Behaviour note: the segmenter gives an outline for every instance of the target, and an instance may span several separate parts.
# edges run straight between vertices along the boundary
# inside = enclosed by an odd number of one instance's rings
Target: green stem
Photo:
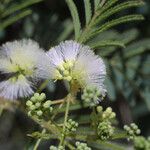
[[[69,100],[70,95],[68,95],[67,98],[67,102],[65,114],[64,118],[63,131],[61,136],[60,143],[59,145],[62,146],[64,145],[65,135],[66,125],[68,118],[69,110],[70,102],[70,98]]]
[[[42,139],[43,138],[41,138],[37,140],[33,149],[33,150],[37,150],[37,147],[38,149],[40,142],[41,144]],[[42,133],[43,135],[46,131],[44,128],[42,131]]]
[[[41,85],[37,91],[39,94],[44,88],[45,90],[45,88],[49,82],[49,80],[45,80]]]
[[[65,145],[71,150],[75,150],[76,148],[71,144],[69,142],[65,142]]]

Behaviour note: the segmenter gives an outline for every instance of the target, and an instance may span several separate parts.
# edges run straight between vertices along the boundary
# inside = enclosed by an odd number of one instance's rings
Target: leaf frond
[[[86,21],[86,25],[90,22],[92,15],[91,5],[90,0],[84,0],[85,12]]]
[[[71,14],[73,21],[75,33],[75,39],[76,41],[79,37],[81,32],[81,26],[78,12],[77,8],[73,0],[66,0],[66,2],[68,6],[71,13]]]

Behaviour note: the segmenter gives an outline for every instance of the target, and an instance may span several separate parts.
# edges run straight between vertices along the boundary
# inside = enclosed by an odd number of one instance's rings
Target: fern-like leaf
[[[31,14],[33,12],[30,10],[27,10],[23,11],[20,13],[12,17],[12,16],[7,19],[0,24],[0,30],[1,30],[14,23],[18,21],[18,20],[23,18]]]
[[[66,0],[66,2],[70,10],[73,20],[74,27],[75,33],[75,40],[76,40],[80,37],[81,29],[80,19],[79,18],[78,11],[74,2],[72,1],[74,0]]]
[[[116,3],[119,1],[117,0],[110,0],[112,1],[107,1],[103,7],[99,7],[98,12],[97,10],[97,14],[99,14],[99,15],[103,13],[103,12],[107,10]]]
[[[38,3],[42,1],[43,0],[29,0],[31,1],[28,0],[26,1],[23,2],[23,3],[10,6],[5,12],[1,14],[2,19],[3,18],[8,16],[15,12],[23,9],[27,7],[36,3]]]
[[[107,41],[102,41],[94,43],[91,43],[93,44],[89,46],[94,49],[102,47],[110,46],[114,46],[121,47],[125,48],[125,47],[124,43],[120,41],[115,41],[117,40],[113,41],[115,40],[111,40]]]
[[[92,15],[91,5],[90,0],[84,0],[85,12],[86,21],[86,25],[90,22]]]
[[[100,28],[95,31],[90,35],[88,36],[86,40],[89,39],[89,38],[94,36],[100,33],[109,29],[114,26],[124,23],[134,21],[142,20],[145,18],[141,15],[128,15],[121,17],[117,19],[115,19],[111,21],[104,23]]]
[[[111,8],[105,12],[101,15],[99,15],[101,16],[97,18],[94,24],[95,25],[104,20],[108,17],[109,17],[114,14],[120,11],[124,10],[128,8],[141,6],[145,3],[142,1],[127,1],[129,2],[125,2],[117,5]]]
[[[94,0],[94,10],[96,11],[100,2],[100,0]]]

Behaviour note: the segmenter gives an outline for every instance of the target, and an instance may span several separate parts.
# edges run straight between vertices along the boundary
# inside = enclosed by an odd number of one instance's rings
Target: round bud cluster
[[[69,133],[75,132],[78,126],[78,123],[74,121],[71,119],[69,119],[66,124],[66,128],[65,133],[67,134],[71,134]]]
[[[97,129],[97,133],[101,140],[106,140],[110,138],[110,136],[111,138],[114,132],[114,126],[113,128],[110,121],[104,121],[100,123],[99,124]]]
[[[81,97],[84,102],[86,103],[90,103],[92,105],[90,106],[94,106],[97,105],[99,102],[101,98],[102,100],[102,96],[100,90],[96,87],[91,86],[87,86],[83,91],[82,97]]]
[[[126,125],[124,127],[125,132],[126,131],[128,136],[129,136],[128,140],[134,139],[133,138],[141,133],[140,129],[138,127],[135,123],[131,123],[130,126]]]
[[[76,142],[76,148],[77,146],[76,150],[91,150],[91,148],[87,146],[87,144],[86,143]]]
[[[52,145],[51,147],[50,145],[50,150],[64,150],[66,149],[62,146],[56,147]]]
[[[69,61],[65,62],[57,68],[56,73],[56,77],[58,80],[62,80],[63,79],[69,81],[73,80],[72,79],[72,76],[71,71],[74,64],[74,62],[72,61]]]
[[[103,112],[103,107],[101,106],[97,106],[96,109],[99,114],[102,114]]]
[[[147,140],[142,136],[137,136],[136,138],[135,136],[133,143],[134,141],[134,146],[135,150],[150,150],[150,140],[147,139]]]
[[[105,120],[109,120],[115,118],[116,116],[115,112],[113,112],[111,107],[109,107],[103,112],[102,117],[102,119]]]
[[[46,96],[44,93],[38,94],[40,93],[35,93],[31,98],[31,99],[26,102],[26,107],[27,105],[29,112],[28,110],[28,114],[29,116],[33,116],[42,117],[43,115],[43,113],[48,112],[52,112],[51,102],[50,100],[46,101],[45,102]]]

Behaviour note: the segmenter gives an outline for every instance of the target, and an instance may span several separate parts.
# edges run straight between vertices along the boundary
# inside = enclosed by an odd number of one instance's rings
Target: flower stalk
[[[66,101],[67,105],[66,103],[66,109],[64,118],[63,129],[61,136],[61,137],[60,141],[59,146],[63,146],[64,144],[64,142],[66,134],[65,133],[66,129],[66,125],[68,118],[69,113],[70,101],[70,93],[67,97]]]

